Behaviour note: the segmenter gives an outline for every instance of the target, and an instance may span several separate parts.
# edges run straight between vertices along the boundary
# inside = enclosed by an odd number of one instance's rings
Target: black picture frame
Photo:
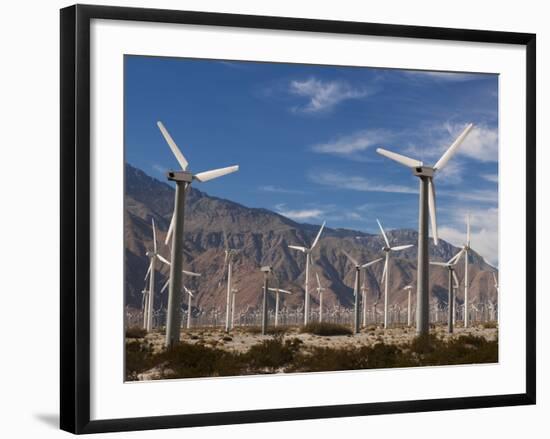
[[[153,429],[341,417],[535,404],[536,398],[536,280],[536,34],[352,22],[167,10],[101,6],[75,5],[60,10],[60,73],[61,195],[60,246],[61,253],[60,292],[61,321],[60,354],[60,428],[75,434]],[[337,405],[214,413],[187,414],[120,419],[90,420],[90,138],[90,23],[92,19],[121,20],[315,32],[409,38],[522,45],[526,47],[526,151],[527,157],[526,232],[526,377],[526,392],[515,394],[375,403]]]

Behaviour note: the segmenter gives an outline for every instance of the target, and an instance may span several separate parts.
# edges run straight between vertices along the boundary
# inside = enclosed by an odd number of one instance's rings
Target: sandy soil
[[[283,338],[298,338],[304,343],[304,347],[316,346],[333,348],[369,346],[382,342],[389,344],[398,344],[410,341],[415,337],[415,329],[403,327],[397,328],[389,328],[385,330],[380,327],[371,326],[367,329],[363,329],[360,334],[336,336],[319,336],[311,334],[300,333],[300,328],[296,327],[287,328]],[[236,352],[245,352],[252,346],[264,340],[270,339],[274,335],[264,335],[250,332],[247,328],[236,328],[227,334],[220,328],[198,328],[189,330],[181,330],[181,341],[193,344],[200,343],[209,346]],[[446,326],[441,325],[430,331],[446,339],[458,337],[467,334],[484,337],[488,340],[495,340],[498,335],[498,329],[494,328],[489,329],[478,326],[468,328],[456,327],[453,334],[448,334]],[[146,335],[145,340],[152,345],[155,352],[162,351],[165,337],[161,332],[153,332]]]

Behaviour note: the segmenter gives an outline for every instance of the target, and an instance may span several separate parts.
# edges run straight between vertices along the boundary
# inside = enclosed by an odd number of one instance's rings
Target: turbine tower
[[[160,120],[157,125],[175,157],[181,167],[181,171],[171,171],[167,173],[168,180],[176,182],[174,213],[171,223],[173,224],[169,231],[172,237],[172,252],[171,259],[173,263],[171,267],[166,329],[165,347],[170,348],[180,340],[180,326],[181,318],[180,305],[182,301],[182,283],[181,270],[183,259],[184,223],[185,193],[193,181],[204,182],[238,171],[238,165],[194,174],[187,170],[188,162]]]
[[[454,328],[453,327],[454,308],[455,302],[454,288],[453,281],[458,285],[458,279],[455,272],[455,266],[458,262],[460,258],[465,251],[464,247],[461,251],[454,256],[447,262],[430,262],[431,265],[444,267],[448,269],[448,333],[453,333]]]
[[[438,238],[437,233],[436,217],[435,194],[433,179],[436,172],[442,169],[457,150],[474,125],[469,123],[433,167],[425,166],[423,162],[380,148],[376,149],[378,153],[412,169],[414,175],[420,178],[419,189],[419,218],[417,280],[417,303],[416,326],[418,335],[427,335],[429,331],[429,286],[428,227],[428,214],[430,217],[434,244],[437,245]]]
[[[304,253],[306,257],[305,284],[304,312],[304,325],[307,325],[309,321],[309,314],[310,300],[308,287],[309,281],[309,268],[311,261],[311,252],[313,251],[319,240],[322,232],[325,226],[326,222],[323,222],[313,243],[309,248],[301,246],[291,245],[288,246],[289,248],[300,251]]]
[[[388,312],[389,290],[389,271],[390,253],[394,251],[399,251],[407,249],[413,247],[413,244],[391,247],[391,246],[384,230],[379,220],[377,219],[378,224],[385,242],[385,246],[381,249],[385,254],[385,262],[382,276],[382,280],[384,283],[384,328],[386,329],[388,325]]]
[[[228,332],[231,326],[231,310],[232,288],[232,260],[237,251],[230,248],[225,229],[223,229],[223,233],[225,249],[225,253],[224,266],[227,266],[227,283],[226,306],[226,312],[225,331]]]
[[[323,309],[323,292],[326,290],[322,286],[321,282],[317,272],[315,272],[317,283],[317,287],[316,289],[319,296],[319,323],[323,322],[322,321]]]
[[[379,258],[370,262],[365,263],[361,264],[356,260],[347,252],[344,250],[341,252],[354,264],[355,268],[354,298],[354,333],[359,333],[360,327],[359,303],[360,283],[360,271],[382,260],[384,258]]]
[[[411,290],[414,288],[410,285],[407,286],[403,288],[406,292],[407,290],[407,326],[410,327],[411,325]]]

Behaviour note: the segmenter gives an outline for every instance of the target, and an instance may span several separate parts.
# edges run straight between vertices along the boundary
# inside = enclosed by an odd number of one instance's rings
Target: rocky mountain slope
[[[233,284],[238,290],[239,309],[256,308],[261,302],[262,273],[258,270],[261,265],[273,265],[277,285],[290,290],[295,294],[285,297],[285,305],[292,308],[302,306],[303,298],[305,256],[301,253],[289,249],[288,244],[310,246],[319,226],[297,223],[270,210],[249,208],[228,200],[215,198],[192,187],[188,189],[185,216],[185,268],[203,274],[200,278],[183,278],[186,285],[197,293],[194,305],[207,310],[216,307],[225,309],[225,283],[223,229],[227,231],[230,247],[239,250],[233,266]],[[156,221],[160,253],[169,259],[171,250],[164,243],[173,208],[174,194],[172,187],[149,176],[139,169],[126,164],[125,175],[126,192],[125,207],[125,298],[127,306],[137,308],[141,306],[141,291],[145,285],[144,278],[149,262],[145,252],[153,247],[151,217]],[[342,253],[343,248],[360,261],[369,261],[382,256],[381,250],[383,243],[381,236],[357,231],[327,227],[313,255],[313,269],[317,271],[326,290],[324,300],[328,307],[335,305],[352,306],[353,299],[354,268]],[[416,283],[416,246],[391,256],[390,303],[404,305],[407,299],[403,286]],[[497,292],[493,285],[492,268],[475,252],[470,253],[470,297],[477,301],[496,300]],[[447,293],[447,269],[433,266],[430,271],[430,286],[433,299],[446,303]],[[383,268],[382,261],[363,272],[368,294],[367,302],[372,303],[380,293],[380,280]],[[460,250],[441,239],[438,246],[429,245],[431,260],[446,261]],[[391,243],[402,244],[417,244],[417,232],[412,230],[394,230],[387,233]],[[166,281],[169,271],[167,266],[161,266],[157,277],[157,292]],[[462,303],[464,264],[462,259],[457,266],[457,274],[461,282],[457,300]],[[157,294],[155,307],[167,302],[167,289],[162,295]],[[317,285],[313,277],[310,286],[314,308],[318,298],[313,289]]]

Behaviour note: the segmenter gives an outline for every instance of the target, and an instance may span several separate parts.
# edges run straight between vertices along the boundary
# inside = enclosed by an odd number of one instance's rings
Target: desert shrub
[[[143,338],[146,334],[146,330],[140,327],[134,326],[126,329],[126,338],[136,339],[137,338]]]
[[[125,380],[130,381],[134,381],[138,379],[138,374],[153,367],[152,345],[135,340],[126,341],[125,360]]]
[[[291,328],[287,326],[268,326],[266,329],[266,334],[271,335],[279,335],[287,333]],[[242,327],[242,328],[244,332],[256,335],[261,334],[261,326],[244,326],[246,327]]]
[[[495,321],[491,321],[483,323],[483,328],[488,329],[495,329],[498,327],[498,323]]]
[[[245,353],[241,355],[241,359],[247,366],[248,370],[257,370],[267,372],[282,368],[292,362],[300,347],[302,341],[296,338],[284,340],[284,342],[282,337],[274,337],[273,339],[265,340],[253,346]]]
[[[173,377],[205,377],[218,376],[239,375],[242,367],[238,355],[218,348],[197,344],[179,343],[179,344],[156,355],[151,360],[156,364],[164,364],[166,369],[172,371]]]
[[[351,329],[346,326],[333,323],[324,322],[320,323],[318,322],[314,322],[308,324],[300,329],[302,333],[309,333],[321,336],[349,335],[353,334],[352,333]]]

